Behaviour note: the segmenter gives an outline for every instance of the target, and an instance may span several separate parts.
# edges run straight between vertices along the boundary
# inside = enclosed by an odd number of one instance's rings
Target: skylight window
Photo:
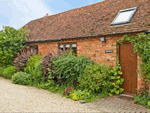
[[[120,10],[113,22],[112,21],[111,26],[118,25],[120,25],[130,23],[131,20],[136,12],[138,8],[136,7],[131,8],[122,10]]]

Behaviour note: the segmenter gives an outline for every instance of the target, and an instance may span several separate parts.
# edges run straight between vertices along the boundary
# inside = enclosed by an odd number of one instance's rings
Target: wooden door
[[[124,88],[124,92],[135,94],[136,94],[137,82],[137,71],[136,73],[137,67],[137,56],[135,52],[134,54],[133,46],[132,44],[128,42],[124,42],[124,43],[120,45],[119,43],[119,57],[121,68],[122,73],[123,71],[123,75],[120,76],[123,78],[124,78],[124,82],[122,86],[120,87]]]

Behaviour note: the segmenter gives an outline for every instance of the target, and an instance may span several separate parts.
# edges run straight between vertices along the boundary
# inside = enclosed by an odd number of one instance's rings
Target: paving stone
[[[105,112],[110,112],[113,113],[111,112],[119,113],[117,112],[126,113],[130,113],[128,112],[135,113],[133,112],[138,113],[136,112],[146,113],[144,112],[150,113],[150,110],[143,106],[137,105],[139,104],[134,104],[134,101],[124,100],[126,99],[120,99],[119,96],[115,96],[106,98],[105,97],[105,101],[103,101],[104,99],[99,99],[98,101],[92,102],[91,102],[87,104],[86,105],[90,108],[91,105],[92,107],[93,108],[98,109]],[[130,100],[132,100],[131,98]]]

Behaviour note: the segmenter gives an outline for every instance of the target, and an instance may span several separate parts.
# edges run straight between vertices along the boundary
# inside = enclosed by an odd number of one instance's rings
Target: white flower
[[[3,38],[5,38],[4,36]]]

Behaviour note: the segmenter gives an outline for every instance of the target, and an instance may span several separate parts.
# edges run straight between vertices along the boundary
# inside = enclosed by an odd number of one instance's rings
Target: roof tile
[[[145,30],[150,30],[150,0],[105,0],[105,1],[79,8],[71,10],[57,14],[49,16],[45,16],[45,17],[39,19],[33,20],[26,24],[27,25],[30,32],[28,39],[28,41],[35,41],[52,40],[64,38],[68,38],[83,37],[99,35],[104,35],[116,33],[135,32]],[[134,16],[129,24],[123,25],[114,26],[110,26],[112,22],[120,10],[129,8],[133,8],[131,7],[138,7],[138,9]]]

